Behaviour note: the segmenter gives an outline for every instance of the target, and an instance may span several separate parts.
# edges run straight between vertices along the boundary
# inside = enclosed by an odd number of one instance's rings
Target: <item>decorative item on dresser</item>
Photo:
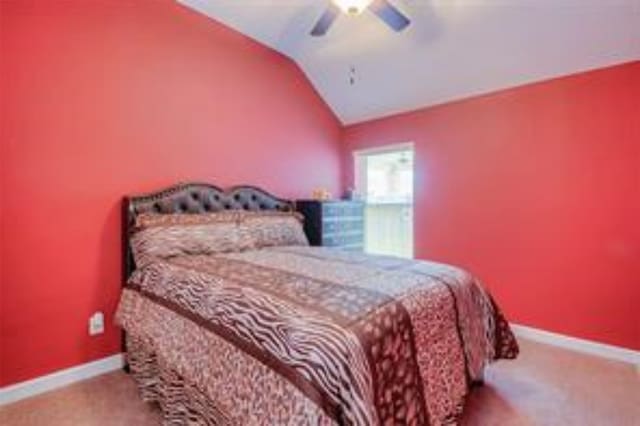
[[[296,209],[305,216],[304,229],[311,245],[318,246],[326,246],[361,251],[364,247],[364,203],[360,201],[330,200],[323,201],[315,200],[297,200]]]

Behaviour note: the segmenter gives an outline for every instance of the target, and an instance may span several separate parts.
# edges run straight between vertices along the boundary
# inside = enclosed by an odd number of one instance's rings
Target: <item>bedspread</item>
[[[216,416],[210,423],[253,424],[326,424],[385,425],[389,424],[434,425],[454,422],[460,413],[471,384],[481,380],[485,365],[498,358],[515,358],[519,349],[507,322],[489,294],[472,275],[459,268],[438,263],[362,254],[326,248],[289,246],[213,255],[181,256],[153,262],[135,271],[122,295],[116,319],[133,339],[155,357],[156,369],[170,371],[197,389]]]

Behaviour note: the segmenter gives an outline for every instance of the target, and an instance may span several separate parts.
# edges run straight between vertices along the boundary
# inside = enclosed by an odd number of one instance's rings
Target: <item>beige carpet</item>
[[[517,361],[499,361],[488,369],[485,386],[474,389],[469,399],[462,421],[462,425],[592,425],[596,426],[615,425],[640,426],[640,376],[633,366],[576,353],[522,340],[522,354]],[[131,425],[140,426],[161,424],[158,412],[142,402],[131,379],[122,372],[115,372],[0,408],[0,426],[41,425],[53,426],[60,425]]]

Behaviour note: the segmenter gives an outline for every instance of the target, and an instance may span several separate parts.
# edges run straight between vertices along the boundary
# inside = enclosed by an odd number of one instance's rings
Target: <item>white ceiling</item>
[[[321,95],[343,123],[348,124],[563,75],[640,59],[640,0],[389,0],[413,21],[403,33],[394,33],[369,11],[355,17],[341,15],[325,37],[313,38],[308,33],[330,0],[177,0],[285,54],[298,63]],[[348,81],[352,65],[355,69],[355,85]]]

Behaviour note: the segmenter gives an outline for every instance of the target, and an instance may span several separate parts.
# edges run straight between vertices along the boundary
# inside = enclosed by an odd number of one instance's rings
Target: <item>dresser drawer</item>
[[[336,217],[362,217],[364,209],[362,203],[326,203],[322,205],[323,220],[326,219],[330,219]]]
[[[330,220],[327,218],[323,219],[322,228],[324,233],[348,232],[357,231],[363,232],[364,228],[364,222],[361,217],[357,217],[352,219],[339,218],[339,219]]]
[[[363,240],[363,236],[362,232],[356,232],[344,232],[328,234],[324,234],[322,237],[322,245],[325,246],[332,247],[350,245],[360,244]]]

